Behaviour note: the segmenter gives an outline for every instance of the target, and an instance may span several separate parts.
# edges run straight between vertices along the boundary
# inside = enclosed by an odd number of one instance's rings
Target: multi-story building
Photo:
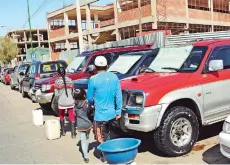
[[[33,48],[40,47],[49,48],[48,39],[47,29],[33,29],[31,30],[32,34],[32,40],[30,37],[30,30],[28,29],[22,29],[20,30],[16,30],[8,32],[7,36],[11,39],[11,41],[17,44],[18,50],[17,61],[24,61],[26,58],[26,54],[27,50],[31,48],[31,40],[32,42],[32,46]]]
[[[116,40],[129,38],[159,30],[165,30],[166,34],[193,33],[197,32],[220,31],[230,29],[230,9],[229,0],[140,0],[139,5],[137,0],[114,0],[114,3],[106,6],[95,6],[88,4],[76,5],[74,4],[47,14],[48,32],[52,59],[57,59],[61,51],[74,49],[83,47],[87,44],[98,44]]]

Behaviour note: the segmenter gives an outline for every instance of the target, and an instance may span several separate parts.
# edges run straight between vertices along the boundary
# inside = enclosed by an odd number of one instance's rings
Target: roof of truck
[[[224,44],[222,43],[230,44],[230,39],[218,39],[216,40],[212,40],[198,41],[193,44],[196,46],[209,46],[211,44]]]

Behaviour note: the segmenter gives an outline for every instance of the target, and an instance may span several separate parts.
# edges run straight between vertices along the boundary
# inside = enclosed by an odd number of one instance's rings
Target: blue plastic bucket
[[[116,139],[107,141],[101,144],[96,148],[102,152],[103,152],[105,158],[109,164],[128,164],[133,162],[138,152],[138,148],[141,143],[141,140],[136,139],[132,138],[119,138],[121,139]]]

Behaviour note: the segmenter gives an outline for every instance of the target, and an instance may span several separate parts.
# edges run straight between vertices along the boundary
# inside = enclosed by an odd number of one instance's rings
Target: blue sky
[[[0,7],[0,26],[4,25],[8,27],[9,29],[13,30],[17,29],[21,29],[24,24],[26,23],[27,15],[27,0],[0,0],[2,1]],[[47,1],[51,1],[49,5],[45,7],[42,11],[38,12],[32,19],[32,28],[46,28],[46,13],[63,7],[63,3],[66,5],[72,4],[76,2],[76,0],[49,0]],[[30,10],[31,16],[45,0],[29,0],[30,6]],[[100,1],[95,4],[101,5],[104,5],[113,2],[113,0],[100,0]],[[7,32],[7,28],[0,28],[0,36],[4,36]],[[28,22],[26,26],[28,29]]]

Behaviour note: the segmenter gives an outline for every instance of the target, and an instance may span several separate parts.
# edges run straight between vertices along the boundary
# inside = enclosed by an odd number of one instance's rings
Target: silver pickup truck
[[[24,63],[18,66],[19,67],[14,68],[14,71],[11,75],[11,83],[10,81],[11,89],[14,90],[16,88],[18,88],[21,93],[21,82],[24,76],[20,75],[21,72],[25,73],[25,72],[27,68],[30,64],[31,63]]]

